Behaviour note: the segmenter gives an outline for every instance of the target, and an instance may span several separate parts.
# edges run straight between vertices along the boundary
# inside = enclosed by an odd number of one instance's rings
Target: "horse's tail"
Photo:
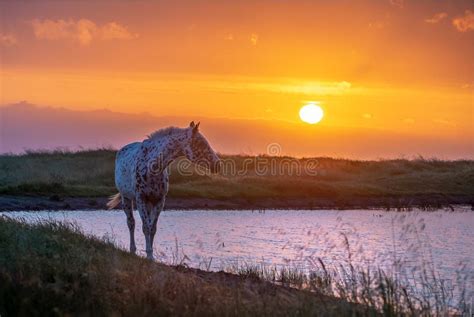
[[[108,200],[107,206],[109,210],[114,208],[120,204],[121,200],[121,194],[119,193],[116,194],[109,197],[109,202]]]

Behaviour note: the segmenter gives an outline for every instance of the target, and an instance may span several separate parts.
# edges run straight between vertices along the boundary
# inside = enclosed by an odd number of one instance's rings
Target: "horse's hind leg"
[[[122,203],[123,209],[127,217],[127,224],[129,229],[130,237],[130,252],[134,254],[136,253],[136,248],[134,235],[135,229],[135,220],[133,215],[132,200],[122,197]]]

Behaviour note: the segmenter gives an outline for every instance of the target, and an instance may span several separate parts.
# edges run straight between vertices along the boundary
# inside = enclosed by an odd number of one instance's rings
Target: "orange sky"
[[[61,106],[76,110],[110,109],[117,112],[134,113],[148,112],[156,116],[173,116],[242,119],[269,119],[275,121],[275,143],[284,129],[279,129],[278,122],[284,121],[294,125],[294,137],[317,132],[314,128],[300,122],[297,111],[306,101],[320,101],[326,115],[320,125],[331,131],[349,129],[372,129],[374,134],[386,133],[400,133],[400,142],[410,142],[410,138],[440,139],[440,147],[428,153],[444,157],[458,156],[458,152],[449,153],[448,143],[464,148],[468,156],[474,156],[474,28],[474,1],[416,1],[412,0],[348,1],[276,1],[96,1],[69,1],[1,2],[0,49],[1,64],[0,103],[5,105],[23,100],[40,105]],[[415,155],[413,148],[408,146],[404,155]],[[380,138],[380,147],[389,146]]]

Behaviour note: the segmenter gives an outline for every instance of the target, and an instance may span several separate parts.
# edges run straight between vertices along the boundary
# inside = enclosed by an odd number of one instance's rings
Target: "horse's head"
[[[189,143],[184,150],[185,156],[191,161],[195,163],[200,166],[208,168],[213,173],[217,173],[220,168],[220,160],[214,150],[212,149],[207,140],[199,131],[199,127],[200,123],[195,124],[193,120],[188,128]]]

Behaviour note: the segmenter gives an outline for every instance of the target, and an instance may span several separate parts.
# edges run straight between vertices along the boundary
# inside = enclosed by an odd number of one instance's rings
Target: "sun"
[[[300,109],[299,114],[301,120],[305,122],[310,124],[314,124],[318,123],[322,120],[324,116],[324,112],[322,108],[316,103],[312,102],[305,105]]]

